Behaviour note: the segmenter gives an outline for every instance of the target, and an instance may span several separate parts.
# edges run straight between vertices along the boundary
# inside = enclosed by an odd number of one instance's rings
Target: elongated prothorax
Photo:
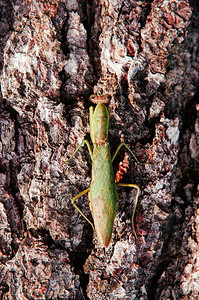
[[[91,139],[94,145],[95,144],[101,146],[107,141],[108,135],[109,126],[110,114],[110,107],[107,108],[105,104],[101,103],[98,103],[95,109],[95,111],[93,107],[90,107],[90,133]]]

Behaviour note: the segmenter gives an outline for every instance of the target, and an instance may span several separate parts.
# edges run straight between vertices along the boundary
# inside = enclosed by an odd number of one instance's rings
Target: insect
[[[98,241],[101,246],[108,247],[111,239],[114,221],[116,215],[118,194],[117,191],[117,186],[131,187],[137,189],[137,192],[132,217],[132,224],[135,235],[136,235],[134,225],[134,217],[140,190],[139,186],[135,184],[121,183],[115,182],[115,179],[112,164],[121,147],[125,146],[133,156],[136,161],[138,161],[137,159],[129,147],[124,143],[120,143],[115,152],[112,158],[110,153],[108,141],[107,143],[111,107],[105,105],[109,103],[109,97],[105,95],[90,95],[90,101],[96,104],[95,110],[93,106],[89,107],[90,127],[90,135],[93,146],[93,152],[88,141],[87,140],[83,140],[71,156],[65,163],[69,161],[84,144],[86,144],[92,160],[92,177],[90,187],[81,192],[72,199],[73,204],[82,215],[91,225],[96,233]],[[75,201],[88,192],[90,210],[93,218],[94,224],[87,218],[76,204]]]

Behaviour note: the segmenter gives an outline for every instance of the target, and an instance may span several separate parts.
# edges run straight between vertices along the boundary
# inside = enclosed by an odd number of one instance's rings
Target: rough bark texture
[[[1,0],[0,30],[1,43],[0,64],[1,69],[0,140],[0,299],[199,299],[199,179],[199,108],[198,97],[199,75],[199,40],[198,1],[179,0],[127,1],[120,0],[82,1]],[[135,198],[135,190],[127,188],[119,188],[119,204],[114,226],[112,242],[107,249],[100,248],[90,226],[72,205],[71,198],[89,186],[91,162],[87,150],[83,148],[67,165],[61,165],[70,155],[89,132],[88,117],[89,95],[93,93],[105,93],[111,96],[111,117],[109,141],[113,153],[120,141],[127,142],[139,160],[150,164],[136,164],[132,157],[128,155],[129,169],[121,181],[139,184],[141,191],[135,221],[138,239],[132,233],[131,217]],[[90,219],[88,199],[86,194],[77,203]],[[115,172],[124,157],[122,151],[114,164]],[[93,90],[85,82],[93,86]]]

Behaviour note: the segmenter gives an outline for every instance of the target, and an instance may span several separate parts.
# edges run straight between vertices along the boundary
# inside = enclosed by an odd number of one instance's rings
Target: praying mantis
[[[132,222],[133,230],[136,236],[134,225],[134,218],[140,190],[139,186],[135,184],[123,183],[116,183],[112,164],[121,147],[125,146],[137,162],[137,159],[131,150],[124,142],[119,144],[112,158],[110,153],[109,146],[107,141],[108,137],[110,114],[111,110],[110,106],[106,106],[109,102],[108,96],[104,95],[90,95],[90,101],[96,104],[95,110],[93,106],[89,107],[90,129],[90,135],[93,146],[93,151],[87,139],[83,140],[70,157],[65,163],[72,159],[79,149],[85,144],[86,144],[92,160],[92,175],[90,187],[81,192],[72,199],[72,202],[75,207],[80,213],[91,225],[96,233],[99,244],[104,247],[108,247],[110,243],[112,235],[114,221],[116,214],[118,204],[117,203],[118,196],[117,189],[118,186],[135,188],[137,191],[132,217]],[[86,194],[88,192],[89,204],[90,210],[93,218],[94,224],[89,220],[75,203],[77,199]]]

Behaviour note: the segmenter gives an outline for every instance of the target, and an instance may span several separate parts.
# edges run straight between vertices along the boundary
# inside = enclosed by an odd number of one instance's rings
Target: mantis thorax
[[[90,133],[91,139],[93,143],[98,145],[101,146],[106,143],[108,136],[109,125],[110,113],[110,107],[107,108],[105,104],[103,103],[98,103],[95,109],[92,107],[90,107]]]

